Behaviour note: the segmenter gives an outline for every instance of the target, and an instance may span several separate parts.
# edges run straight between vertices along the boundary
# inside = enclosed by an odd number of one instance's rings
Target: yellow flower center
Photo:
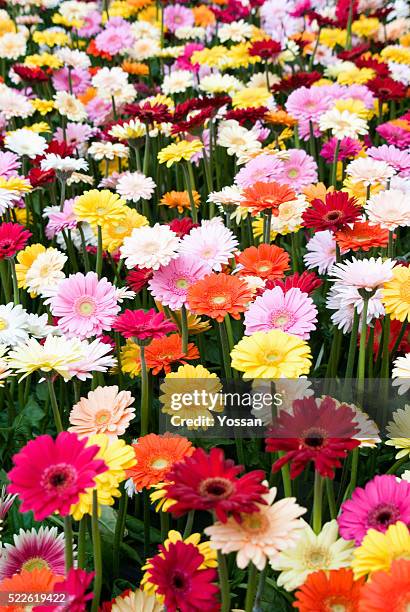
[[[298,171],[296,169],[292,169],[288,171],[288,177],[290,178],[294,178],[298,176]]]
[[[95,418],[95,423],[98,425],[103,425],[105,424],[109,421],[110,415],[111,414],[107,411],[102,411],[98,413],[97,414]]]
[[[22,564],[22,569],[26,570],[30,572],[36,569],[44,569],[42,568],[50,569],[50,568],[47,562],[43,559],[39,557],[34,557],[29,559]]]
[[[257,266],[258,271],[264,273],[262,272],[267,272],[271,269],[271,265],[269,264],[259,264],[261,265]]]
[[[254,535],[260,534],[264,533],[269,525],[265,515],[261,512],[256,512],[258,513],[246,514],[241,515],[242,521],[241,528],[250,533]]]
[[[226,303],[226,298],[223,296],[217,296],[213,298],[212,299],[213,304],[218,305],[222,305]]]
[[[96,209],[95,209],[97,214],[100,215],[101,215],[105,214],[106,210],[105,207],[103,207],[99,206],[101,207],[96,207]]]
[[[410,282],[405,282],[400,288],[400,297],[407,302],[410,302]]]
[[[272,352],[271,352],[266,355],[266,360],[269,362],[273,362],[278,360],[279,358],[279,357],[278,353]]]
[[[0,318],[0,331],[1,331],[8,328],[8,324],[6,320],[2,318]]]
[[[90,298],[81,298],[77,301],[75,309],[79,315],[83,316],[88,317],[92,315],[95,311],[95,305],[94,301]]]
[[[156,458],[151,464],[151,468],[159,470],[161,470],[165,468],[169,465],[169,461],[163,458]]]
[[[115,233],[120,235],[124,234],[127,230],[127,227],[122,225],[119,225],[115,227],[114,231]]]
[[[43,278],[47,277],[50,273],[50,266],[46,264],[42,266],[41,265],[39,272],[39,276]]]
[[[175,284],[177,288],[181,288],[184,289],[188,287],[188,283],[186,279],[182,278],[180,279],[178,279]]]
[[[330,564],[330,560],[328,550],[324,548],[314,548],[309,550],[308,550],[306,554],[305,559],[306,566],[310,569],[322,569]]]

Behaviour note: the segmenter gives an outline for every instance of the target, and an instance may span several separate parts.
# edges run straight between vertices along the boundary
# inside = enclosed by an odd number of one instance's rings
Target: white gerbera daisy
[[[141,199],[149,200],[151,198],[156,186],[154,181],[150,177],[146,177],[142,172],[125,172],[119,179],[116,186],[116,192],[127,200],[135,202],[139,201]]]
[[[335,108],[325,112],[321,117],[319,123],[320,130],[323,132],[330,130],[333,136],[340,140],[346,137],[355,138],[359,135],[365,135],[368,131],[368,127],[367,122],[356,114],[346,110],[340,111]]]
[[[27,128],[21,128],[7,134],[4,143],[6,148],[21,156],[25,155],[32,159],[43,154],[47,147],[47,142],[45,138],[38,134]]]
[[[161,225],[157,223],[152,227],[145,226],[133,229],[131,236],[125,238],[123,245],[120,250],[122,258],[125,258],[125,264],[128,269],[134,268],[136,266],[156,270],[162,265],[166,265],[173,259],[177,257],[177,252],[180,241],[176,234],[166,225]]]
[[[352,161],[346,166],[346,173],[351,179],[353,183],[363,182],[363,184],[367,186],[372,185],[377,182],[380,183],[385,183],[391,179],[395,173],[395,170],[385,162],[369,158],[359,158]]]
[[[85,160],[81,158],[65,157],[61,157],[60,155],[52,153],[47,153],[41,163],[41,170],[52,170],[66,174],[71,174],[76,171],[88,170],[88,164]]]
[[[192,72],[185,70],[175,70],[164,77],[162,86],[162,90],[165,95],[180,93],[184,92],[190,87],[194,87],[194,81]]]
[[[195,228],[187,235],[183,238],[180,249],[180,253],[189,254],[198,260],[209,265],[214,271],[221,271],[223,265],[227,264],[232,257],[237,248],[238,242],[234,235],[223,223],[221,217],[215,217],[211,220],[207,220],[203,221],[200,227]]]
[[[87,113],[83,103],[72,94],[64,91],[58,91],[54,96],[54,101],[55,107],[61,115],[67,117],[71,121],[75,122],[79,122],[84,121],[87,117]]]
[[[5,305],[0,305],[0,343],[6,345],[11,346],[23,342],[28,339],[27,324],[27,311],[20,305],[15,305],[11,302]]]

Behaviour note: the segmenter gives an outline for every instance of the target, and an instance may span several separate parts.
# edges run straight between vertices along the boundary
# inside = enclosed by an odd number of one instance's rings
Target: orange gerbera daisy
[[[149,69],[147,65],[143,63],[139,62],[135,62],[127,60],[124,60],[121,65],[122,69],[129,74],[140,76],[147,76],[149,73]]]
[[[0,582],[0,594],[15,593],[52,593],[55,584],[64,580],[64,576],[58,576],[54,574],[48,569],[44,568],[36,568],[31,571],[23,569],[20,573],[15,574],[10,578],[6,578]],[[10,606],[4,605],[0,606],[1,612],[23,612],[29,608],[24,604],[15,604]]]
[[[271,211],[274,216],[278,216],[278,208],[280,204],[291,201],[296,200],[296,193],[286,184],[280,184],[273,181],[271,182],[256,182],[253,186],[246,188],[243,192],[243,198],[241,202],[241,207],[247,207],[251,209],[251,214],[255,215],[260,212]]]
[[[199,352],[194,343],[189,343],[187,353],[182,352],[182,337],[178,334],[173,334],[155,339],[145,348],[145,355],[147,367],[151,369],[153,374],[158,374],[162,369],[168,374],[171,370],[171,365],[176,363],[185,365],[187,361],[198,359],[200,357]]]
[[[149,488],[165,480],[166,475],[174,464],[193,454],[194,448],[191,443],[187,438],[167,433],[162,435],[158,435],[152,433],[140,438],[137,443],[132,445],[134,450],[137,462],[135,466],[127,470],[127,476],[131,477],[137,489]]]
[[[365,584],[363,588],[359,606],[359,612],[384,612],[388,609],[394,612],[407,612],[410,608],[410,561],[406,559],[398,559],[392,563],[389,573],[383,571],[373,573],[370,581]]]
[[[327,571],[320,571],[309,575],[305,583],[295,594],[296,600],[293,604],[300,612],[331,612],[334,610],[342,610],[345,612],[358,612],[360,596],[364,578],[354,581],[352,569],[343,569]]]
[[[220,322],[222,322],[227,314],[231,314],[233,318],[239,319],[240,314],[246,310],[252,298],[252,292],[245,281],[236,276],[231,276],[224,273],[211,273],[191,286],[188,291],[188,301],[189,309],[198,314],[204,314]]]
[[[206,27],[215,23],[216,19],[214,14],[206,5],[202,4],[197,7],[194,7],[191,9],[194,16],[195,26]]]
[[[246,248],[237,258],[238,263],[243,266],[240,274],[255,276],[268,280],[272,280],[284,277],[285,271],[289,270],[289,254],[282,248],[275,245],[262,244],[257,247],[254,246]]]
[[[335,190],[333,186],[327,188],[324,183],[320,182],[316,184],[311,184],[306,186],[302,189],[302,193],[306,196],[307,200],[311,203],[313,200],[318,199],[325,201],[326,194]]]
[[[186,209],[190,209],[190,201],[189,196],[187,191],[171,191],[164,194],[161,199],[159,203],[160,205],[164,205],[172,209],[177,208],[178,212],[182,213]],[[195,206],[199,208],[200,200],[200,196],[197,191],[193,191],[193,195]]]
[[[96,88],[90,87],[82,94],[77,95],[77,98],[85,105],[93,99],[94,99],[97,93],[97,92]]]
[[[351,250],[356,251],[360,250],[367,251],[374,247],[385,247],[388,245],[389,231],[377,225],[371,225],[366,221],[354,223],[353,228],[347,227],[344,229],[337,231],[335,235],[336,240],[341,250]]]
[[[285,111],[280,109],[276,111],[270,111],[265,114],[264,118],[267,123],[274,125],[280,125],[289,127],[293,127],[297,124],[297,120]]]

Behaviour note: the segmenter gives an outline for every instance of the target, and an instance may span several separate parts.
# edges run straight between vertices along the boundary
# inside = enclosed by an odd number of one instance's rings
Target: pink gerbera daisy
[[[47,568],[57,575],[64,575],[65,571],[65,546],[63,533],[58,534],[57,527],[47,527],[41,526],[37,532],[34,528],[26,531],[21,528],[19,533],[13,536],[14,540],[13,544],[4,544],[3,552],[0,558],[0,580],[7,578],[11,578],[14,574],[19,573],[23,570],[31,571],[36,568]]]
[[[330,107],[332,100],[330,95],[324,95],[321,87],[313,87],[309,88],[305,87],[300,87],[291,93],[288,98],[285,106],[288,113],[292,115],[296,119],[304,121],[318,122],[322,114]]]
[[[189,27],[194,25],[194,16],[192,10],[189,8],[184,7],[179,4],[175,4],[166,7],[164,11],[164,24],[170,32],[174,33],[178,28],[185,27]]]
[[[0,176],[7,178],[18,175],[18,169],[22,166],[17,155],[11,152],[7,151],[2,151],[0,154]]]
[[[272,329],[279,329],[288,333],[298,336],[303,339],[308,339],[311,331],[315,329],[317,310],[312,299],[305,293],[296,287],[284,292],[282,287],[278,286],[273,289],[267,290],[252,303],[245,315],[245,330],[246,335],[250,335],[258,331],[268,331]]]
[[[91,78],[87,69],[79,68],[75,68],[71,69],[64,67],[54,73],[52,79],[53,85],[56,91],[70,91],[70,86],[72,90],[72,93],[76,95],[84,93],[87,90],[91,83]]]
[[[173,310],[179,310],[187,301],[187,295],[189,287],[197,281],[201,279],[211,271],[210,267],[206,264],[189,255],[182,255],[176,259],[171,261],[168,265],[160,267],[154,274],[152,278],[149,282],[149,288],[155,299],[160,301],[163,305],[168,306]]]
[[[103,330],[110,330],[120,308],[117,302],[117,296],[116,289],[106,278],[98,279],[98,275],[94,272],[89,272],[85,275],[79,272],[61,281],[57,289],[57,294],[50,299],[51,314],[59,318],[58,326],[67,337],[78,337],[82,339],[100,335]]]
[[[407,174],[410,170],[410,152],[403,151],[393,145],[383,145],[379,147],[370,147],[367,151],[367,155],[373,159],[386,162],[398,172],[404,172]]]
[[[342,504],[341,513],[338,518],[339,529],[342,537],[347,540],[355,540],[355,545],[359,546],[369,529],[374,529],[383,533],[392,525],[399,521],[410,525],[410,483],[399,479],[392,475],[376,476],[363,487],[358,487],[354,490],[351,499]]]
[[[317,170],[317,165],[312,156],[308,155],[305,151],[296,149],[291,149],[286,151],[286,159],[284,159],[284,164],[281,176],[279,182],[283,182],[290,185],[291,189],[298,190],[312,183],[316,183],[318,179]]]
[[[274,180],[277,181],[282,175],[284,167],[283,161],[273,154],[264,153],[252,159],[239,171],[235,178],[235,182],[239,187],[244,188],[252,186],[257,182],[269,182]]]
[[[97,35],[95,42],[96,48],[100,51],[107,53],[111,55],[115,55],[125,49],[133,46],[135,40],[130,25],[125,21],[117,27],[111,25]]]
[[[69,514],[71,506],[77,503],[81,494],[94,486],[96,476],[106,471],[107,467],[104,461],[94,458],[100,449],[97,445],[86,446],[87,440],[80,440],[75,434],[67,432],[60,432],[55,440],[49,435],[42,435],[28,442],[13,458],[14,466],[7,475],[11,483],[8,487],[8,492],[17,494],[22,501],[20,508],[21,512],[33,511],[35,520],[40,521],[57,511],[63,516]]]
[[[48,222],[45,230],[47,238],[52,239],[55,235],[59,233],[64,229],[75,229],[77,226],[77,220],[73,212],[74,202],[75,204],[75,198],[71,199],[65,200],[62,212],[59,206],[53,206],[44,209],[44,213],[48,218]]]

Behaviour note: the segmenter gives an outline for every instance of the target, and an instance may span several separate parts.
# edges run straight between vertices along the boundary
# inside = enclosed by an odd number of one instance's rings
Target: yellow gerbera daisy
[[[385,534],[374,529],[370,529],[367,533],[359,547],[355,549],[351,565],[356,579],[371,573],[379,571],[389,571],[391,565],[394,560],[402,558],[408,559],[410,548],[410,535],[408,527],[401,521],[389,526]]]
[[[74,205],[73,211],[76,217],[80,221],[85,221],[94,226],[102,226],[108,222],[119,221],[124,216],[126,201],[108,190],[99,190],[95,189],[86,192],[77,199]]]
[[[107,219],[107,222],[102,224],[102,232],[103,248],[111,253],[120,247],[123,243],[125,237],[131,235],[133,229],[150,224],[145,216],[140,214],[134,209],[125,206],[125,214],[118,220]]]
[[[382,291],[383,296],[382,301],[386,309],[386,313],[390,315],[392,319],[397,319],[402,322],[410,317],[410,269],[402,265],[398,265],[393,270],[393,275],[392,279],[384,284]]]
[[[242,339],[232,350],[231,354],[232,362],[232,367],[244,373],[244,378],[297,378],[309,372],[311,364],[311,352],[308,343],[295,336],[276,329],[265,332],[257,332]]]
[[[158,159],[160,163],[165,163],[169,169],[175,162],[183,160],[189,161],[194,155],[203,149],[203,143],[198,139],[191,141],[183,140],[179,142],[170,144],[158,153]]]
[[[268,101],[271,97],[271,93],[264,87],[254,87],[243,89],[237,92],[232,95],[232,104],[234,108],[242,109],[247,108],[256,108],[260,107],[265,106]]]
[[[53,110],[54,108],[54,101],[52,100],[47,100],[43,99],[37,98],[30,101],[35,110],[37,111],[43,116],[47,114]]]
[[[129,374],[130,377],[133,378],[139,374],[141,370],[140,355],[140,347],[129,338],[126,342],[125,346],[121,347],[120,354],[121,369],[123,373]]]
[[[18,283],[18,287],[25,289],[27,286],[26,280],[26,276],[28,271],[31,267],[34,262],[40,254],[46,251],[46,247],[41,244],[34,244],[29,246],[28,246],[17,254],[16,273]]]

